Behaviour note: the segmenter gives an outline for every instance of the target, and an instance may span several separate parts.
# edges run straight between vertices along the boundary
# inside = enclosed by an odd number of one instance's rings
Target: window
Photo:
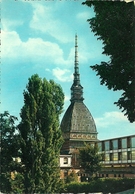
[[[118,153],[114,153],[113,155],[113,159],[114,161],[118,161]]]
[[[127,139],[125,138],[123,139],[122,140],[122,148],[127,148]]]
[[[99,151],[102,151],[102,143],[100,142],[98,142],[98,145]]]
[[[132,160],[135,160],[135,151],[132,151]]]
[[[113,140],[112,142],[113,146],[113,150],[119,149],[118,148],[118,140]]]
[[[135,137],[132,137],[131,140],[131,144],[132,148],[135,148]]]
[[[64,164],[68,164],[68,158],[66,157],[64,157]]]
[[[122,161],[128,160],[127,159],[127,152],[122,152]]]
[[[109,141],[106,141],[105,144],[105,151],[109,150]]]
[[[110,160],[109,155],[110,154],[105,154],[105,161],[109,161]]]

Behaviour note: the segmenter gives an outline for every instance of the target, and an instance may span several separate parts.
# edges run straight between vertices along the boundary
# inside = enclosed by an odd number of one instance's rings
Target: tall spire
[[[78,51],[77,38],[77,33],[75,36],[75,58],[74,71],[74,81],[75,85],[79,85],[80,83],[80,78],[79,69],[78,56]]]
[[[80,78],[79,69],[78,54],[78,50],[77,37],[77,33],[75,36],[75,55],[74,70],[74,75],[73,73],[74,77],[73,82],[71,89],[71,103],[77,101],[83,102],[82,101],[84,100],[83,95],[83,88],[80,83]]]

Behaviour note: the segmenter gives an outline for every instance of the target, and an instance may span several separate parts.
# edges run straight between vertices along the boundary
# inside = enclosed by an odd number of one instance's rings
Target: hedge
[[[135,184],[135,179],[127,178],[100,178],[102,179],[92,180],[89,182],[81,182],[79,183],[73,182],[69,184],[65,184],[64,188],[65,189],[61,192],[72,193],[76,194],[80,192],[81,193],[85,192],[86,194],[92,192],[102,192],[103,194],[110,193],[114,193],[124,191],[129,189],[133,189]]]

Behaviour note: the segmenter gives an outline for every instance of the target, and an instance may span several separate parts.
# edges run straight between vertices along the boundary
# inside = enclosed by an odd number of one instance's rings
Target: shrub
[[[66,178],[65,182],[68,183],[74,182],[78,182],[78,177],[74,170],[66,177]]]
[[[103,192],[104,194],[109,193],[114,193],[123,191],[134,188],[135,180],[135,179],[129,178],[105,178],[107,179],[103,178],[102,179],[92,180],[89,182],[85,182],[77,183],[73,182],[68,184],[65,184],[65,187],[64,187],[67,193],[70,192],[75,194],[83,192],[87,193],[92,192]]]

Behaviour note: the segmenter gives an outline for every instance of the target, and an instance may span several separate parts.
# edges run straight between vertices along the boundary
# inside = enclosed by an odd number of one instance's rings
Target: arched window
[[[68,158],[66,157],[64,157],[64,164],[68,164]]]

